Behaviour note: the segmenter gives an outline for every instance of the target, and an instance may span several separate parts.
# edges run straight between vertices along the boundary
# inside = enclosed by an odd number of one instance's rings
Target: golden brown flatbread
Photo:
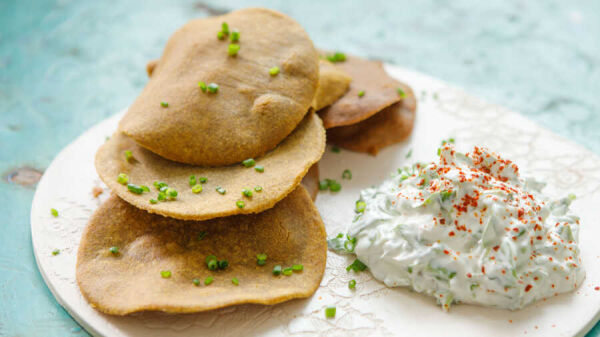
[[[187,313],[204,311],[243,303],[274,304],[292,299],[311,296],[319,285],[325,269],[327,248],[325,230],[319,214],[306,191],[301,186],[273,208],[259,214],[228,217],[199,222],[177,220],[148,213],[132,206],[114,195],[98,208],[91,218],[80,243],[76,271],[77,281],[83,295],[93,308],[108,314],[123,315],[140,311],[161,311],[173,313]],[[209,271],[205,261],[207,255],[214,255],[220,260],[227,260],[229,265],[225,270]],[[275,265],[290,267],[295,264],[303,264],[303,271],[285,275],[274,276],[272,272]],[[256,254],[267,253],[266,265],[258,267]],[[204,279],[210,275],[215,279],[211,285],[204,285]],[[162,271],[170,271],[170,278],[161,277]],[[117,255],[110,252],[110,247],[118,247]],[[200,286],[194,285],[193,279],[199,279]],[[232,283],[234,276],[239,282],[239,286]]]
[[[332,104],[345,94],[348,90],[352,79],[349,75],[340,68],[328,61],[324,60],[320,60],[319,67],[319,83],[312,105],[313,109],[320,110]]]
[[[252,8],[235,11],[226,15],[190,21],[171,36],[157,65],[151,70],[152,76],[142,92],[131,106],[120,123],[120,129],[142,146],[168,159],[179,162],[204,166],[219,166],[233,164],[250,157],[257,157],[276,147],[299,124],[311,105],[318,83],[318,55],[309,37],[301,26],[288,16],[272,10]],[[240,34],[238,56],[228,56],[229,39],[219,40],[216,35],[221,29],[222,22],[227,22],[231,32],[238,30]],[[203,92],[199,86],[199,81],[219,84],[218,93]],[[271,75],[269,70],[276,66],[280,68],[279,74]],[[165,108],[161,102],[169,103]]]
[[[317,197],[319,189],[319,166],[316,162],[309,170],[301,181],[301,185],[308,191],[310,195],[312,200],[315,201]]]
[[[256,166],[264,166],[264,173],[257,172],[255,167],[245,167],[239,163],[229,166],[215,168],[195,166],[173,162],[159,156],[143,148],[130,138],[118,132],[100,147],[96,155],[96,169],[100,177],[113,192],[136,207],[155,213],[183,220],[201,220],[238,214],[258,213],[272,207],[289,193],[295,189],[311,166],[321,158],[325,148],[325,131],[319,118],[313,113],[309,113],[296,129],[277,147],[263,156],[256,159]],[[158,191],[152,184],[156,181],[163,181],[178,192],[175,200],[150,204],[149,199],[157,199]],[[151,191],[138,194],[130,192],[127,186],[119,183],[116,179],[120,173],[128,174],[129,183],[148,186]],[[188,180],[193,175],[209,179],[202,185],[202,192],[194,194]],[[252,193],[251,199],[241,194],[244,189],[249,189]],[[131,150],[134,160],[126,160],[124,153]],[[226,189],[226,194],[221,194],[216,191],[217,186]],[[237,201],[244,201],[244,208],[238,208]],[[253,190],[257,186],[263,188],[260,192]]]
[[[398,88],[402,88],[405,92],[410,89],[408,86],[390,77],[384,69],[382,63],[377,61],[372,61],[352,56],[347,56],[345,61],[334,64],[351,76],[352,80],[350,87],[346,94],[330,106],[318,112],[323,121],[326,130],[330,128],[355,124],[368,118],[387,107],[402,100],[402,96],[398,92]],[[364,95],[359,97],[360,91],[364,91]]]
[[[352,125],[332,128],[327,130],[327,140],[331,143],[347,149],[358,152],[365,152],[373,155],[377,154],[379,150],[387,146],[404,141],[411,135],[414,124],[416,111],[416,100],[411,89],[406,90],[407,97],[402,101],[384,109],[367,119]]]

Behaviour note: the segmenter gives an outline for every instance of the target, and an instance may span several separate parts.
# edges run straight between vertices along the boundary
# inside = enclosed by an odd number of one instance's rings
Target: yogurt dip
[[[579,286],[585,277],[578,245],[579,219],[568,207],[575,196],[555,200],[541,193],[544,184],[535,180],[520,178],[517,165],[483,148],[475,147],[471,153],[463,154],[457,152],[452,144],[446,143],[440,150],[439,162],[405,168],[379,186],[363,190],[357,204],[358,214],[349,230],[349,235],[357,240],[353,250],[360,261],[367,265],[374,277],[391,287],[407,286],[418,292],[433,296],[444,310],[448,310],[452,303],[469,303],[513,310],[521,308],[535,301],[571,291]]]

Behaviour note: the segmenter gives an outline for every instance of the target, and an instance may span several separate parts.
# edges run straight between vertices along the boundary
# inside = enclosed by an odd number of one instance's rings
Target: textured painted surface
[[[34,188],[8,183],[5,176],[20,167],[31,167],[43,170],[61,149],[86,129],[129,104],[146,82],[145,61],[159,56],[163,45],[171,32],[190,19],[249,5],[241,1],[32,1],[3,0],[0,4],[0,165],[3,224],[0,228],[0,336],[50,336],[85,335],[55,301],[44,285],[34,262],[29,233],[29,210]],[[467,91],[517,111],[600,154],[600,2],[591,0],[578,2],[550,1],[529,2],[512,0],[479,2],[467,1],[369,1],[368,9],[363,1],[258,1],[251,4],[279,9],[295,17],[307,30],[318,46],[385,60],[424,72],[464,87]],[[600,335],[600,327],[596,327],[590,336]]]

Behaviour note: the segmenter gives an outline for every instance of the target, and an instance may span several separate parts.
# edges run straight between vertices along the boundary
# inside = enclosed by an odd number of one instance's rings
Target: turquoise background
[[[342,1],[113,1],[22,1],[0,0],[0,169],[3,179],[0,185],[0,213],[3,217],[0,233],[0,336],[52,336],[87,335],[55,301],[43,282],[34,261],[29,228],[29,214],[34,188],[9,183],[5,177],[17,168],[28,166],[43,170],[60,150],[86,129],[130,104],[147,81],[145,70],[146,61],[158,57],[166,40],[175,29],[190,19],[225,12],[237,7],[264,6],[280,10],[296,18],[307,30],[318,46],[385,60],[432,75],[463,87],[469,92],[521,112],[530,118],[600,155],[600,1],[434,1]],[[589,336],[600,336],[598,324]]]

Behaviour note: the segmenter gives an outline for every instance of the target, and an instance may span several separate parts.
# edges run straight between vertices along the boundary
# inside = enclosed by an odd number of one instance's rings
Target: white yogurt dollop
[[[388,286],[408,286],[418,292],[434,296],[445,311],[455,302],[469,303],[515,310],[535,301],[575,289],[583,282],[585,275],[578,246],[579,218],[568,209],[573,197],[554,200],[540,193],[544,184],[531,179],[520,179],[517,165],[485,149],[476,147],[466,155],[456,152],[452,145],[446,144],[441,149],[439,162],[403,170],[379,186],[362,191],[361,200],[366,203],[366,209],[358,215],[349,230],[349,235],[357,239],[355,250],[357,257],[368,266],[373,275]]]

